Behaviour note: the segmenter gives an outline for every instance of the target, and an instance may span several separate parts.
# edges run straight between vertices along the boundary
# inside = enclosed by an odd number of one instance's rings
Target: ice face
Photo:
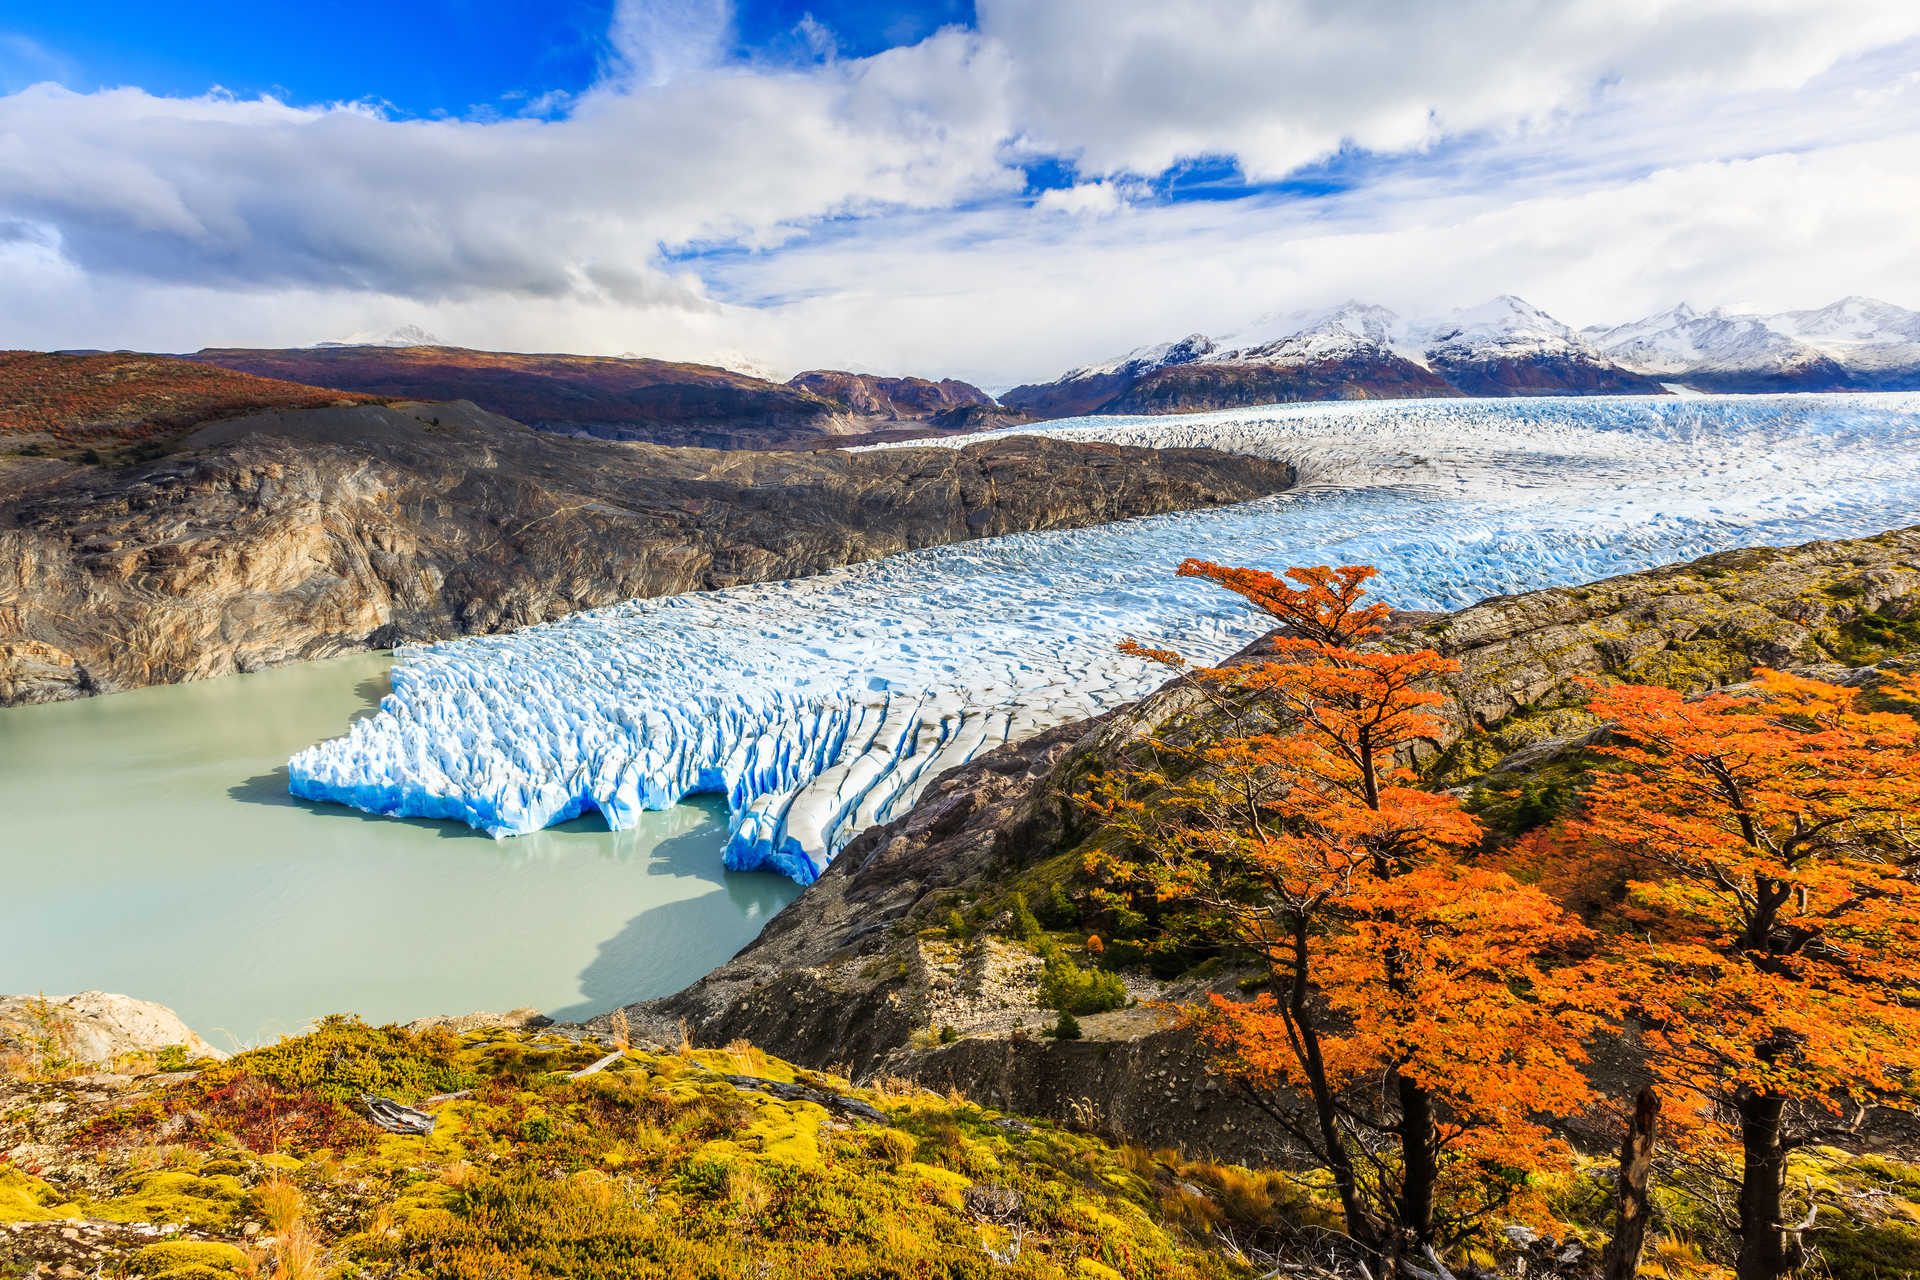
[[[1114,651],[1126,635],[1216,660],[1263,632],[1262,618],[1219,589],[1171,574],[1186,555],[1276,570],[1295,564],[1379,564],[1381,597],[1407,608],[1455,608],[1490,595],[1584,581],[1736,546],[1862,534],[1920,521],[1920,394],[1894,395],[1367,402],[1301,405],[1173,417],[1074,419],[1022,431],[1159,446],[1205,445],[1294,461],[1303,482],[1289,493],[1235,507],[1141,519],[1071,532],[1022,535],[912,552],[800,580],[629,603],[514,633],[402,650],[380,712],[291,760],[292,792],[384,814],[457,819],[500,836],[529,832],[596,809],[615,828],[694,792],[725,792],[733,818],[728,867],[777,870],[808,883],[859,830],[903,812],[931,778],[991,747],[1141,696],[1164,674]]]

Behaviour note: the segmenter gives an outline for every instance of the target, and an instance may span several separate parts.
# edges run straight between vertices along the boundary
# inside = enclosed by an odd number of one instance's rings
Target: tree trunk
[[[1309,1003],[1310,995],[1306,978],[1309,938],[1304,919],[1296,924],[1292,941],[1295,954],[1295,970],[1289,998],[1290,1014],[1300,1036],[1300,1063],[1306,1076],[1324,1149],[1321,1153],[1333,1175],[1349,1237],[1366,1253],[1378,1255],[1381,1243],[1377,1221],[1367,1208],[1340,1128],[1335,1101]]]
[[[1659,1102],[1651,1086],[1639,1090],[1635,1110],[1623,1140],[1616,1186],[1616,1224],[1605,1257],[1604,1280],[1633,1280],[1637,1275],[1650,1213],[1649,1184]]]
[[[1740,1248],[1735,1271],[1737,1280],[1778,1280],[1792,1269],[1787,1233],[1782,1218],[1787,1153],[1782,1130],[1785,1100],[1775,1093],[1747,1092],[1738,1101],[1743,1151],[1743,1177],[1739,1196]]]
[[[1432,1099],[1427,1090],[1401,1075],[1396,1081],[1401,1113],[1400,1125],[1403,1177],[1399,1224],[1403,1237],[1410,1237],[1414,1244],[1424,1246],[1433,1243],[1434,1200],[1437,1178]]]

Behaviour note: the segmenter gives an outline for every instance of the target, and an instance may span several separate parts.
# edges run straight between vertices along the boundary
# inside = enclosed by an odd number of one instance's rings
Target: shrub
[[[1080,913],[1076,905],[1066,894],[1060,882],[1048,884],[1046,893],[1036,914],[1042,923],[1051,928],[1065,929],[1078,922]]]
[[[1117,975],[1101,969],[1084,969],[1063,956],[1049,962],[1044,969],[1037,992],[1037,1003],[1043,1007],[1057,1009],[1069,1014],[1090,1014],[1123,1007],[1128,999],[1125,987]]]
[[[1031,910],[1024,894],[1017,892],[1013,895],[1011,924],[1013,936],[1022,941],[1031,942],[1042,934],[1041,926]]]
[[[910,1135],[896,1128],[885,1128],[878,1131],[874,1136],[877,1157],[891,1168],[897,1168],[912,1160],[917,1148],[916,1140]]]
[[[945,927],[949,937],[957,941],[964,941],[967,933],[967,926],[958,909],[948,911]]]
[[[1053,1032],[1054,1037],[1061,1040],[1077,1040],[1081,1038],[1082,1031],[1076,1017],[1063,1008],[1059,1013]]]

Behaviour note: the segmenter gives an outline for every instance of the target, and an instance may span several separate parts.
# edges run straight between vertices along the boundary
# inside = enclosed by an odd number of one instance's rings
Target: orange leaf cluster
[[[1612,727],[1576,817],[1500,856],[1540,874],[1531,886],[1487,866],[1487,834],[1453,797],[1430,790],[1407,764],[1409,746],[1438,733],[1436,678],[1457,668],[1436,652],[1376,649],[1390,611],[1363,599],[1371,568],[1295,568],[1280,576],[1190,560],[1179,570],[1233,590],[1280,621],[1270,660],[1193,671],[1226,727],[1201,742],[1148,741],[1157,763],[1098,781],[1085,801],[1120,837],[1089,856],[1091,873],[1203,909],[1224,939],[1268,964],[1268,991],[1250,1002],[1215,996],[1186,1014],[1251,1098],[1330,1168],[1352,1240],[1391,1269],[1471,1236],[1497,1214],[1547,1219],[1529,1175],[1570,1163],[1550,1121],[1589,1110],[1597,1101],[1582,1070],[1592,1036],[1629,1017],[1689,1153],[1721,1151],[1739,1168],[1738,1278],[1777,1280],[1797,1264],[1783,1200],[1786,1154],[1850,1107],[1914,1100],[1920,1088],[1920,722],[1863,705],[1857,690],[1762,669],[1750,687],[1690,699],[1660,688],[1594,686],[1590,709]],[[1881,690],[1894,705],[1920,704],[1920,676]],[[1130,640],[1126,652],[1179,668],[1180,657]],[[1585,923],[1548,889],[1584,907]]]

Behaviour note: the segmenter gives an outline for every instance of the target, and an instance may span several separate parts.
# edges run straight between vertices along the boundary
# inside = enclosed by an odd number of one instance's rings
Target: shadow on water
[[[356,685],[352,694],[363,704],[349,716],[348,723],[367,718],[377,711],[381,702],[392,689],[390,673],[365,679]]]
[[[741,948],[742,921],[749,923],[755,935],[801,891],[801,886],[779,874],[724,872],[715,851],[726,829],[721,822],[664,839],[651,853],[650,872],[695,878],[716,885],[709,893],[647,909],[630,919],[617,934],[600,944],[595,958],[578,976],[582,998],[574,1004],[545,1012],[561,1021],[578,1021],[634,1001],[671,994],[731,958]]]
[[[290,774],[288,767],[282,766],[267,773],[256,775],[228,788],[229,798],[243,803],[285,808],[296,808],[318,817],[388,824],[399,823],[434,832],[443,839],[476,839],[494,843],[491,836],[459,821],[374,814],[345,805],[309,800],[292,795],[289,790]]]

